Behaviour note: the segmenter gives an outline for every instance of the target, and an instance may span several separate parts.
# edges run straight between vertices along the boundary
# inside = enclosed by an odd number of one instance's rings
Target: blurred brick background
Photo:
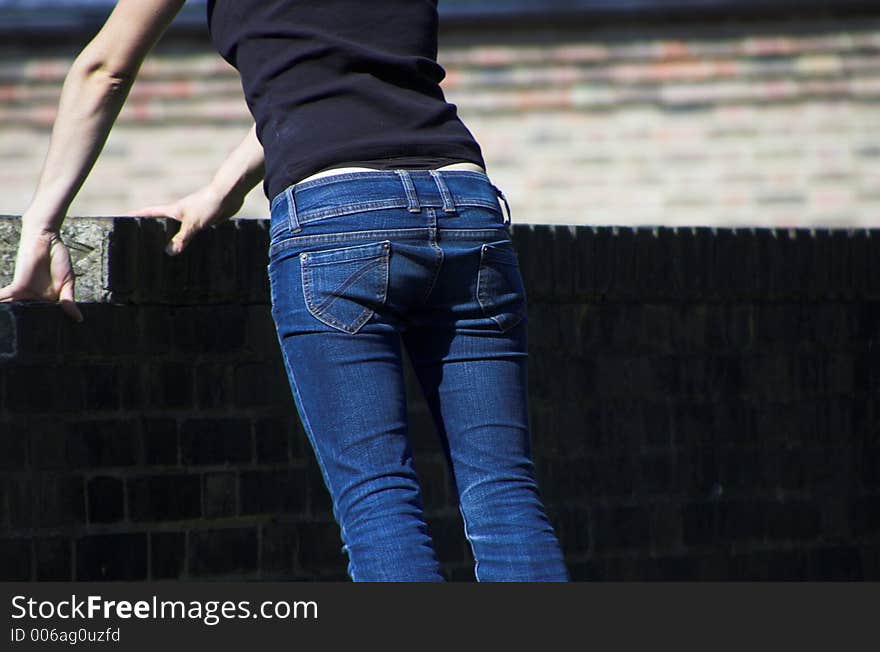
[[[680,15],[673,20],[635,14],[613,20],[586,14],[555,21],[542,14],[477,21],[451,14],[444,19],[439,59],[448,72],[443,89],[484,147],[490,177],[508,193],[518,223],[815,226],[876,226],[880,207],[880,15],[875,10],[838,16],[817,10],[769,15],[745,11],[720,16]],[[237,74],[216,55],[199,30],[183,30],[170,34],[146,64],[101,159],[72,208],[72,215],[113,215],[182,196],[203,184],[250,125]],[[81,37],[6,38],[0,48],[0,213],[20,213],[27,207],[43,158],[63,76],[88,31]],[[241,216],[266,217],[267,202],[259,187],[248,198]]]
[[[519,225],[513,228],[529,299],[531,431],[539,483],[576,580],[829,580],[880,579],[880,235],[876,232],[605,228]],[[179,259],[160,254],[173,225],[160,220],[121,218],[87,230],[96,220],[72,220],[65,224],[78,269],[98,269],[92,289],[104,297],[82,305],[87,321],[77,326],[52,305],[0,303],[0,579],[345,579],[345,560],[322,479],[295,413],[270,315],[264,269],[268,228],[265,220],[236,220],[202,234]],[[447,577],[473,580],[472,563],[429,412],[407,367],[416,466],[424,486],[428,523]],[[14,230],[17,219],[0,219],[0,231]]]

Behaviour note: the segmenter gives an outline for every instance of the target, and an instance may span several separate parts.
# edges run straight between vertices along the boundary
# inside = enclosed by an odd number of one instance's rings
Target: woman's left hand
[[[168,255],[177,255],[183,250],[197,233],[210,226],[230,218],[240,209],[243,201],[222,196],[209,185],[172,203],[147,207],[133,212],[128,215],[143,217],[168,217],[180,222],[180,228],[167,245],[165,250]]]

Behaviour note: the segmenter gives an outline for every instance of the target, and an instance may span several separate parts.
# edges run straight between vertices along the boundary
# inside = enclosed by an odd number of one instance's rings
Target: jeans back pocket
[[[511,240],[482,244],[477,284],[477,298],[485,316],[491,318],[503,332],[517,325],[526,316],[526,300],[524,286],[518,264],[517,255]]]
[[[389,241],[300,253],[303,291],[307,308],[314,317],[333,328],[349,333],[356,333],[386,301],[388,288],[389,264],[391,245]]]

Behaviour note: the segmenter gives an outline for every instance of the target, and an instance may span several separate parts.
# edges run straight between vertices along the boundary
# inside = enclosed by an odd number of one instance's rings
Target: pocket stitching
[[[506,328],[496,316],[490,313],[491,300],[488,296],[484,279],[486,267],[486,261],[490,258],[502,264],[514,266],[519,265],[511,241],[505,241],[505,244],[500,246],[487,243],[481,249],[481,256],[477,282],[477,299],[485,316],[493,320],[502,332],[506,332],[513,328],[521,322],[526,313],[524,295],[521,304],[521,309],[516,313],[516,317]],[[513,260],[502,260],[500,255],[491,255],[506,249]]]
[[[327,325],[347,333],[353,334],[360,330],[363,326],[375,313],[375,309],[365,308],[357,319],[349,326],[330,314],[326,312],[338,297],[332,297],[317,306],[314,295],[312,275],[312,269],[315,265],[319,266],[330,264],[335,261],[324,261],[313,264],[309,258],[301,263],[301,272],[304,297],[307,309],[312,316]],[[380,278],[377,287],[376,297],[379,303],[384,303],[387,298],[387,291],[389,271],[390,241],[384,241],[379,244],[380,250],[376,256],[363,256],[351,259],[343,259],[334,262],[354,262],[374,259],[378,261]],[[344,281],[345,288],[349,287],[366,274],[373,271],[372,266],[366,265],[362,269]],[[338,250],[326,250],[318,253],[335,252]],[[339,251],[353,249],[357,247],[346,247]],[[377,247],[372,242],[369,247]]]

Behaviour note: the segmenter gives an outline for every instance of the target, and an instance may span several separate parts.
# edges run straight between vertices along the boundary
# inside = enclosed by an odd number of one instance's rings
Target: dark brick
[[[136,248],[138,264],[136,279],[136,295],[141,303],[167,303],[171,297],[165,292],[166,277],[169,276],[168,269],[172,260],[163,254],[163,250],[169,238],[166,233],[166,223],[172,220],[149,218],[136,218],[138,226],[138,239]]]
[[[150,558],[151,562],[150,579],[178,579],[183,575],[186,557],[186,536],[184,532],[163,531],[150,533]]]
[[[236,513],[236,474],[232,472],[224,472],[220,473],[205,473],[204,478],[204,509],[206,518],[214,518],[232,516]]]
[[[553,248],[553,253],[545,262],[551,266],[552,274],[552,293],[557,301],[569,301],[573,299],[574,293],[574,280],[575,266],[574,262],[578,257],[578,250],[573,227],[562,225],[555,225],[552,230]]]
[[[861,558],[863,574],[863,579],[869,581],[877,581],[880,577],[880,545],[869,545],[861,547]]]
[[[714,543],[717,539],[718,523],[716,504],[710,503],[693,503],[682,506],[682,538],[685,546],[700,546]]]
[[[173,324],[174,309],[167,306],[146,305],[138,308],[140,320],[139,328],[140,338],[137,344],[142,355],[150,355],[165,354],[172,350]]]
[[[316,459],[312,458],[307,462],[306,471],[308,486],[309,513],[312,517],[317,516],[331,517],[332,513],[332,500],[323,478],[321,471]]]
[[[70,581],[72,577],[72,541],[64,537],[47,537],[34,539],[36,570],[36,581]]]
[[[192,406],[194,401],[194,384],[191,360],[181,362],[159,362],[148,365],[144,368],[144,389],[148,405],[163,408],[182,408]]]
[[[306,471],[302,469],[286,469],[277,471],[265,471],[259,470],[242,472],[240,479],[241,509],[243,514],[286,512],[300,513],[306,510],[308,485]]]
[[[296,554],[298,567],[311,572],[329,568],[338,572],[344,572],[348,562],[347,556],[343,553],[339,527],[336,523],[326,522],[305,522],[297,524],[296,540],[300,543]]]
[[[285,576],[296,573],[296,561],[298,554],[299,538],[298,540],[299,530],[295,524],[270,522],[263,525],[261,541],[262,550],[261,555],[261,573],[264,577],[268,574]]]
[[[98,476],[90,479],[87,484],[89,516],[89,523],[111,523],[123,520],[124,514],[123,481],[118,477]]]
[[[600,311],[598,306],[590,304],[560,304],[552,307],[557,311],[555,316],[559,323],[561,350],[566,352],[567,356],[587,356],[601,349],[605,344],[600,331],[601,326]],[[559,348],[553,352],[559,354]],[[530,339],[530,346],[534,340]]]
[[[194,368],[196,405],[200,408],[221,408],[233,404],[232,377],[232,370],[227,363],[215,363],[197,363]]]
[[[858,539],[864,537],[877,535],[880,531],[880,496],[875,495],[860,497],[852,501],[851,506],[850,519],[853,535]]]
[[[244,407],[255,407],[288,404],[292,402],[287,375],[281,358],[264,362],[246,363],[236,365],[234,373],[235,397],[236,405]]]
[[[139,263],[140,218],[114,218],[113,227],[109,235],[107,260],[108,270],[107,290],[109,290],[114,301],[122,302],[133,298],[142,280],[142,269]]]
[[[50,365],[19,364],[15,366],[14,381],[11,377],[6,384],[6,409],[12,413],[46,413],[47,406],[51,406],[54,413],[76,412],[82,409],[83,401],[83,384],[78,370],[73,367]]]
[[[429,512],[443,508],[449,504],[449,499],[447,488],[448,469],[444,459],[439,456],[433,458],[423,457],[416,461],[416,467],[424,509]]]
[[[650,514],[648,510],[642,507],[619,507],[617,508],[596,508],[592,510],[593,542],[594,550],[599,553],[620,551],[630,549],[649,549],[651,541]]]
[[[27,581],[31,579],[31,543],[29,539],[16,539],[2,538],[0,542],[0,581],[6,582],[21,581]]]
[[[136,445],[137,441],[136,424],[133,422],[116,420],[74,422],[68,426],[68,437],[67,446],[69,463],[75,468],[94,468],[128,466],[135,465],[137,458]]]
[[[671,448],[673,435],[672,428],[672,420],[670,404],[658,402],[656,403],[644,403],[641,407],[642,418],[644,423],[644,437],[643,446],[654,449],[666,449]]]
[[[16,471],[24,470],[27,465],[28,429],[25,425],[0,418],[0,471]]]
[[[719,529],[718,534],[723,541],[738,541],[762,539],[766,534],[767,513],[776,513],[777,510],[770,510],[766,504],[760,501],[743,499],[739,500],[723,501],[717,504],[718,524]]]
[[[23,474],[1,474],[0,479],[0,525],[3,531],[11,529],[32,527],[34,506],[33,495],[33,487],[29,477]]]
[[[150,370],[140,363],[132,364],[118,363],[117,368],[119,383],[120,408],[124,412],[132,412],[142,410],[148,406],[148,388],[150,380]]]
[[[40,527],[53,527],[77,525],[85,524],[85,495],[83,477],[52,473],[37,474],[33,481],[33,506],[36,525]]]
[[[681,506],[677,503],[670,502],[668,503],[656,503],[650,506],[650,524],[652,545],[654,552],[675,552],[682,546],[682,529]]]
[[[807,557],[808,570],[801,578],[813,581],[859,581],[873,579],[866,576],[861,552],[859,548],[854,546],[835,546],[831,547],[822,547],[803,552]]]
[[[173,313],[172,327],[175,350],[188,354],[227,354],[242,349],[245,339],[245,306],[236,304],[220,304],[178,307]],[[215,265],[214,270],[220,269]]]
[[[574,582],[596,582],[605,580],[603,564],[600,560],[590,560],[586,561],[568,562],[567,564],[571,580]]]
[[[407,413],[410,443],[415,456],[418,457],[420,452],[435,452],[437,449],[437,434],[435,423],[432,415],[426,406],[411,406]]]
[[[23,304],[13,304],[8,308],[0,308],[0,315],[7,315],[5,322],[6,336],[1,340],[6,342],[1,345],[8,354],[15,353],[14,360],[19,363],[26,360],[53,359],[57,357],[60,351],[60,331],[65,328],[70,329],[83,324],[74,324],[56,305],[39,303],[27,303]]]
[[[237,248],[236,253],[238,262],[237,277],[237,290],[244,303],[269,304],[269,287],[268,276],[266,272],[268,243],[268,220],[259,220],[237,219],[229,221],[238,232],[231,238]]]
[[[601,494],[606,497],[626,497],[634,494],[639,480],[639,461],[630,453],[622,453],[604,457],[596,464],[591,467],[591,472],[598,475],[601,488]]]
[[[199,296],[209,300],[230,300],[238,302],[238,297],[236,292],[239,261],[237,254],[237,233],[234,223],[226,222],[211,227],[202,232],[197,245],[184,260],[187,264],[188,277],[192,280],[193,287],[197,289]],[[189,296],[192,292],[184,296]]]
[[[441,563],[465,561],[469,559],[465,552],[466,547],[469,551],[469,546],[464,535],[464,526],[460,513],[455,513],[449,516],[426,516],[425,519],[434,550],[438,559]]]
[[[118,367],[114,364],[92,364],[81,367],[79,371],[83,393],[83,408],[87,411],[115,411],[119,409],[121,397],[121,386]]]
[[[144,581],[147,577],[147,533],[115,533],[81,537],[76,540],[76,581]]]
[[[248,462],[252,460],[250,421],[240,418],[228,418],[224,419],[192,419],[184,421],[181,427],[181,442],[182,462],[186,465],[204,465]]]
[[[758,242],[754,234],[747,230],[718,229],[715,235],[713,244],[714,248],[713,266],[710,271],[714,290],[718,295],[729,300],[748,298],[761,291],[758,255]]]
[[[0,308],[0,359],[4,359],[12,357],[17,353],[18,343],[15,314],[5,305]]]
[[[263,359],[273,359],[280,358],[281,352],[274,322],[271,313],[270,305],[248,305],[246,309],[245,328],[245,348],[250,354]]]
[[[613,227],[613,277],[607,297],[616,300],[628,300],[633,299],[639,295],[639,277],[637,237],[638,230],[634,228],[622,227]]]
[[[660,228],[639,228],[636,232],[636,271],[639,283],[639,291],[645,300],[649,301],[667,296],[672,279],[672,268],[675,263],[669,255],[669,251],[666,247],[666,239],[660,237]]]
[[[817,505],[801,501],[770,502],[766,507],[765,514],[766,523],[765,528],[766,536],[770,539],[793,540],[814,540],[821,534],[821,511]]]
[[[637,560],[638,577],[640,581],[661,581],[665,582],[688,581],[696,581],[700,579],[700,559],[692,556],[669,556]]]
[[[117,305],[105,303],[88,303],[80,305],[85,321],[81,324],[71,322],[60,329],[60,345],[66,356],[84,357],[99,356],[103,357],[129,355],[138,352],[138,311],[129,305]]]
[[[148,465],[178,465],[178,441],[177,424],[175,420],[164,418],[142,418],[141,423],[141,432],[144,457],[144,463]]]
[[[604,469],[605,460],[592,457],[577,459],[569,459],[553,457],[536,458],[536,478],[545,500],[550,503],[559,503],[580,498],[595,500],[598,496],[602,496],[607,484],[607,473]]]
[[[189,533],[188,563],[190,574],[197,577],[202,576],[250,573],[257,570],[258,546],[257,530],[253,528],[238,528],[240,529],[196,530]]]
[[[559,526],[556,528],[558,539],[565,555],[587,554],[590,550],[591,525],[587,508],[572,506],[558,511]]]
[[[780,485],[780,477],[775,473],[767,473],[768,456],[756,448],[729,448],[718,455],[717,462],[718,466],[717,483],[721,493],[746,492],[760,487],[776,489]]]
[[[134,521],[170,521],[197,518],[201,515],[200,477],[194,474],[167,474],[151,476],[128,478],[129,516]]]
[[[291,437],[291,431],[294,427],[289,418],[281,417],[269,417],[256,420],[254,428],[256,445],[257,459],[259,463],[287,462],[288,458],[288,444]]]
[[[674,487],[673,481],[677,468],[677,461],[675,456],[671,451],[658,454],[644,454],[637,459],[638,470],[634,487],[637,494],[643,495],[647,498],[656,495],[664,496],[669,494]]]
[[[736,581],[799,581],[807,579],[807,556],[804,550],[774,550],[772,551],[759,551],[747,552],[732,556],[729,561],[729,579]]]
[[[30,459],[31,467],[36,470],[53,469],[64,469],[69,467],[67,440],[67,425],[56,417],[28,417],[27,424],[30,441]]]

